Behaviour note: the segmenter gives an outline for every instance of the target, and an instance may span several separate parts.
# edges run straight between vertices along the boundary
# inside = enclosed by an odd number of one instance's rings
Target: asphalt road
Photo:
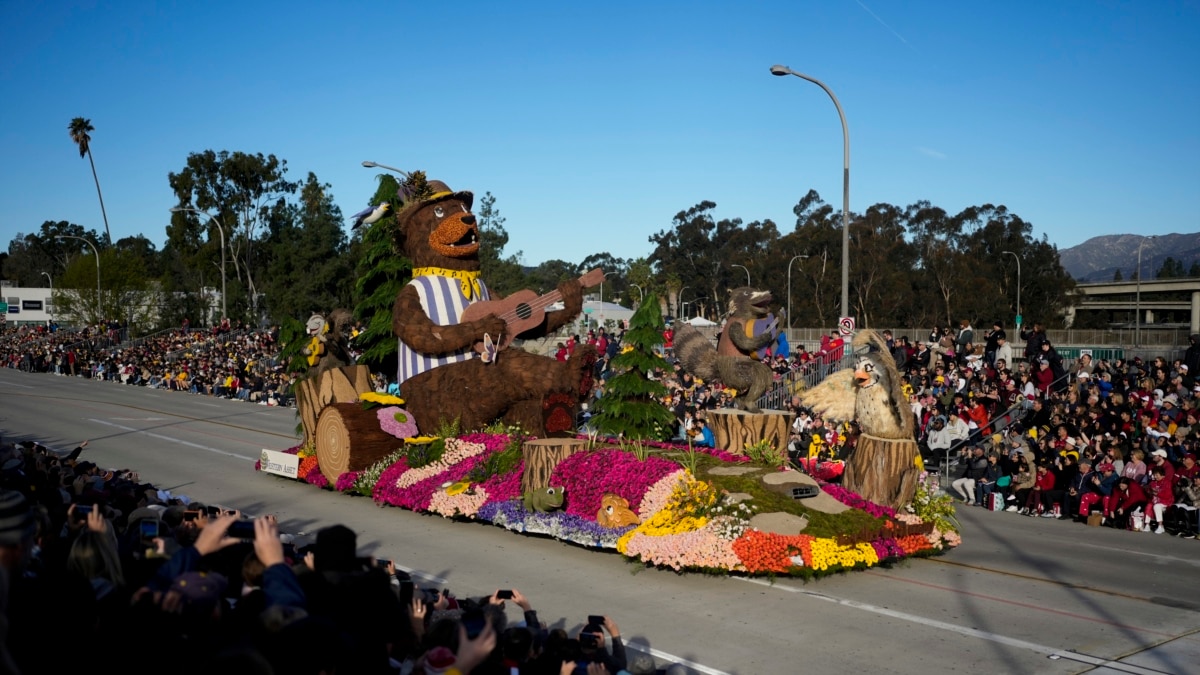
[[[961,512],[964,545],[942,557],[809,582],[682,575],[631,564],[615,553],[596,552],[542,538],[519,536],[495,527],[420,515],[254,472],[253,463],[262,448],[283,449],[295,443],[296,416],[292,410],[0,368],[0,432],[8,439],[36,439],[65,452],[85,438],[92,441],[84,456],[106,467],[133,469],[158,486],[254,514],[276,513],[284,530],[304,537],[329,524],[344,523],[357,530],[362,551],[394,560],[459,595],[481,595],[499,588],[519,588],[552,625],[576,631],[588,614],[607,614],[616,620],[628,642],[665,662],[686,660],[696,672],[745,674],[810,672],[933,673],[969,672],[1040,673],[1200,673],[1200,541],[1098,528],[970,508]]]

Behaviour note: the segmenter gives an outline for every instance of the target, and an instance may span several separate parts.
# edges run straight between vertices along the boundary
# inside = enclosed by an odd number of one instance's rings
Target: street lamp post
[[[379,168],[394,172],[402,176],[406,179],[409,177],[409,173],[396,168],[370,161],[363,161],[361,165],[365,168]]]
[[[102,320],[101,311],[101,307],[100,260],[98,250],[95,244],[83,237],[71,235],[58,235],[56,238],[60,240],[65,239],[76,239],[84,242],[91,247],[96,257],[97,283],[96,312],[96,321]]]
[[[1153,235],[1144,236],[1138,248],[1137,263],[1137,268],[1135,272],[1137,279],[1136,283],[1135,306],[1135,347],[1140,347],[1140,327],[1141,323],[1140,300],[1140,289],[1142,273],[1142,267],[1141,263],[1142,257],[1142,251],[1147,241],[1156,237]]]
[[[49,274],[45,272],[41,272],[41,275],[46,277],[48,281],[50,290],[51,300],[51,305],[53,308],[53,283],[52,278]],[[51,321],[53,321],[53,312],[51,315]]]
[[[639,291],[639,296],[638,305],[640,306],[644,297],[644,293],[640,285],[633,283],[629,284],[635,288]]]
[[[681,317],[685,322],[686,320],[686,308],[689,304],[693,304],[689,301],[687,302],[682,302],[681,305],[684,314],[685,315]]]
[[[680,313],[679,311],[682,306],[682,297],[683,293],[689,286],[685,286],[679,290],[676,296],[676,313],[677,317]]]
[[[227,307],[226,280],[225,263],[226,259],[225,248],[225,238],[223,226],[217,218],[206,212],[196,209],[188,207],[176,207],[171,209],[172,213],[183,212],[190,212],[208,217],[211,221],[217,225],[220,234],[221,248],[221,263],[220,267],[222,286],[222,320],[228,317]]]
[[[775,65],[770,68],[770,72],[774,75],[779,76],[793,75],[818,85],[829,95],[837,110],[842,126],[844,146],[843,197],[842,260],[842,268],[841,309],[843,318],[850,316],[849,303],[849,231],[848,226],[850,157],[848,128],[842,107],[831,89],[818,79],[794,71],[787,67],[780,65]]]
[[[1020,305],[1021,275],[1021,271],[1020,258],[1014,253],[1010,251],[1002,251],[1002,254],[1012,255],[1016,261],[1017,265],[1017,283],[1016,306],[1016,324],[1019,332],[1022,321]]]
[[[748,270],[744,265],[734,264],[730,267],[736,268],[740,268],[744,270],[746,274],[747,282],[747,286],[751,286],[750,274]]]
[[[789,261],[787,272],[787,284],[788,296],[787,305],[788,339],[791,340],[792,320],[792,306],[791,283],[791,267],[793,262],[798,259],[807,259],[808,255],[798,255],[792,257]]]

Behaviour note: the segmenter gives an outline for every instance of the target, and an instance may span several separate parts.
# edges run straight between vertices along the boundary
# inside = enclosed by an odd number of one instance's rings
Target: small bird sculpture
[[[834,374],[801,395],[801,403],[826,417],[842,421],[856,420],[864,433],[884,439],[913,439],[912,413],[903,391],[900,375],[884,341],[873,331],[861,331],[853,340],[854,347],[862,347],[870,344],[880,349],[860,354],[853,369],[845,369]]]
[[[373,224],[391,212],[391,206],[389,202],[383,202],[376,207],[367,206],[369,207],[353,216],[354,222],[352,229],[356,229],[363,225],[369,225]]]

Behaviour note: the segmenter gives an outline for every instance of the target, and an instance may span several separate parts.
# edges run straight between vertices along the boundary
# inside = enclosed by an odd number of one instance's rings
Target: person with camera
[[[962,475],[952,483],[953,490],[959,494],[964,504],[974,504],[976,482],[983,477],[988,467],[988,460],[984,455],[984,449],[980,446],[974,446],[971,451],[971,455],[965,462]]]
[[[574,672],[579,673],[581,666],[585,670],[592,664],[602,664],[609,674],[615,674],[628,666],[626,652],[617,623],[607,616],[592,615],[588,617],[588,622],[578,634],[581,661],[577,662]],[[611,651],[605,647],[605,632],[610,637]]]

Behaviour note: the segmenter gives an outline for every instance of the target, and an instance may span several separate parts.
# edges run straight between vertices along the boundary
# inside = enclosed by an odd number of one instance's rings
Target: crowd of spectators
[[[296,379],[279,362],[278,329],[256,330],[223,322],[210,329],[194,330],[186,327],[123,343],[116,340],[121,331],[105,326],[88,327],[78,330],[57,329],[54,325],[8,329],[0,338],[0,362],[5,366],[31,372],[87,378],[91,380],[162,389],[250,402],[269,406],[290,405],[295,402],[292,388]]]
[[[1011,367],[998,355],[983,354],[975,367],[944,358],[909,373],[914,413],[921,422],[921,439],[932,458],[944,454],[956,471],[951,490],[966,504],[1030,516],[1057,517],[1113,527],[1195,538],[1200,527],[1200,467],[1196,466],[1200,447],[1200,384],[1195,375],[1200,366],[1200,335],[1192,335],[1182,359],[1094,359],[1085,353],[1069,367],[1039,329],[1024,332],[1024,360]]]
[[[548,630],[529,599],[517,589],[501,589],[483,597],[461,598],[444,589],[421,587],[392,561],[360,555],[354,531],[340,525],[323,528],[307,543],[282,533],[274,517],[246,518],[240,513],[161,490],[127,469],[103,468],[85,458],[86,441],[69,453],[56,452],[31,441],[0,447],[0,673],[62,673],[125,662],[185,673],[505,673],[656,673],[654,660],[644,654],[627,655],[618,623],[609,616],[568,617],[558,624],[582,628]],[[509,620],[509,608],[520,609],[518,620]]]

